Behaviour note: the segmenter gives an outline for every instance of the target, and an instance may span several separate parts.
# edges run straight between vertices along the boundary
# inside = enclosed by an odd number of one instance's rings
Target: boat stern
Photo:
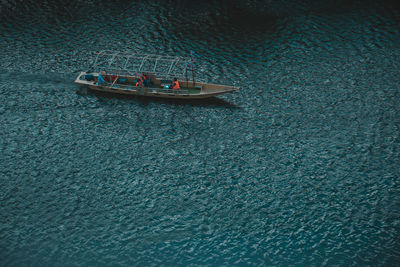
[[[84,85],[91,85],[95,82],[94,81],[93,79],[87,79],[86,75],[89,73],[84,72],[80,72],[78,76],[77,77],[74,82],[75,84]],[[95,76],[95,74],[92,75]]]

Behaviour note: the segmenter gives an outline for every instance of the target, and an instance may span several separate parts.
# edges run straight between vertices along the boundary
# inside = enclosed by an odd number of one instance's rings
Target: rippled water
[[[0,150],[0,265],[12,266],[187,265],[377,265],[396,266],[400,261],[399,242],[400,218],[399,141],[400,123],[400,6],[389,2],[326,1],[305,1],[139,1],[69,1],[61,3],[54,1],[2,1],[0,5],[0,45],[2,56],[0,63]],[[200,74],[205,80],[240,86],[242,91],[213,100],[187,103],[87,94],[72,83],[78,72],[87,68],[87,54],[102,49],[137,51],[185,56],[192,49],[201,56]]]

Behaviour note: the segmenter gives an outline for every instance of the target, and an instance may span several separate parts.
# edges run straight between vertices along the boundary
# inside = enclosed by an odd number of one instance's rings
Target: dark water
[[[0,266],[13,266],[248,265],[258,266],[372,265],[398,266],[400,261],[400,150],[400,17],[399,4],[374,1],[139,1],[2,1],[0,5],[0,96]],[[199,103],[184,103],[86,94],[72,83],[77,73],[87,67],[86,54],[101,49],[110,49],[185,56],[192,49],[201,56],[200,75],[207,80],[242,87],[238,93]]]

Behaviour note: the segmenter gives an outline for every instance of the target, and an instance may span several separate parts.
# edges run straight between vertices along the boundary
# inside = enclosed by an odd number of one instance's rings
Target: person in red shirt
[[[174,78],[174,82],[172,84],[172,89],[176,90],[180,89],[180,85],[178,80],[176,79],[178,78]]]
[[[150,84],[150,80],[144,72],[140,77],[141,82],[144,87],[148,87]]]
[[[141,87],[142,86],[142,82],[141,79],[137,79],[136,81],[136,85],[135,83],[136,87]]]

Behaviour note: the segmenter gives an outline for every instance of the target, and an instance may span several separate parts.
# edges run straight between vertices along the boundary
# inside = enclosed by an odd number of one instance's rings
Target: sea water
[[[0,93],[0,266],[130,266],[235,265],[266,266],[374,265],[397,266],[400,261],[399,239],[400,221],[399,139],[400,123],[400,5],[385,1],[204,1],[7,1],[0,2]],[[197,77],[211,82],[242,87],[239,92],[193,103],[93,94],[72,83],[78,73],[87,69],[91,53],[105,49],[167,55],[188,56],[191,50],[200,56],[196,59]]]

